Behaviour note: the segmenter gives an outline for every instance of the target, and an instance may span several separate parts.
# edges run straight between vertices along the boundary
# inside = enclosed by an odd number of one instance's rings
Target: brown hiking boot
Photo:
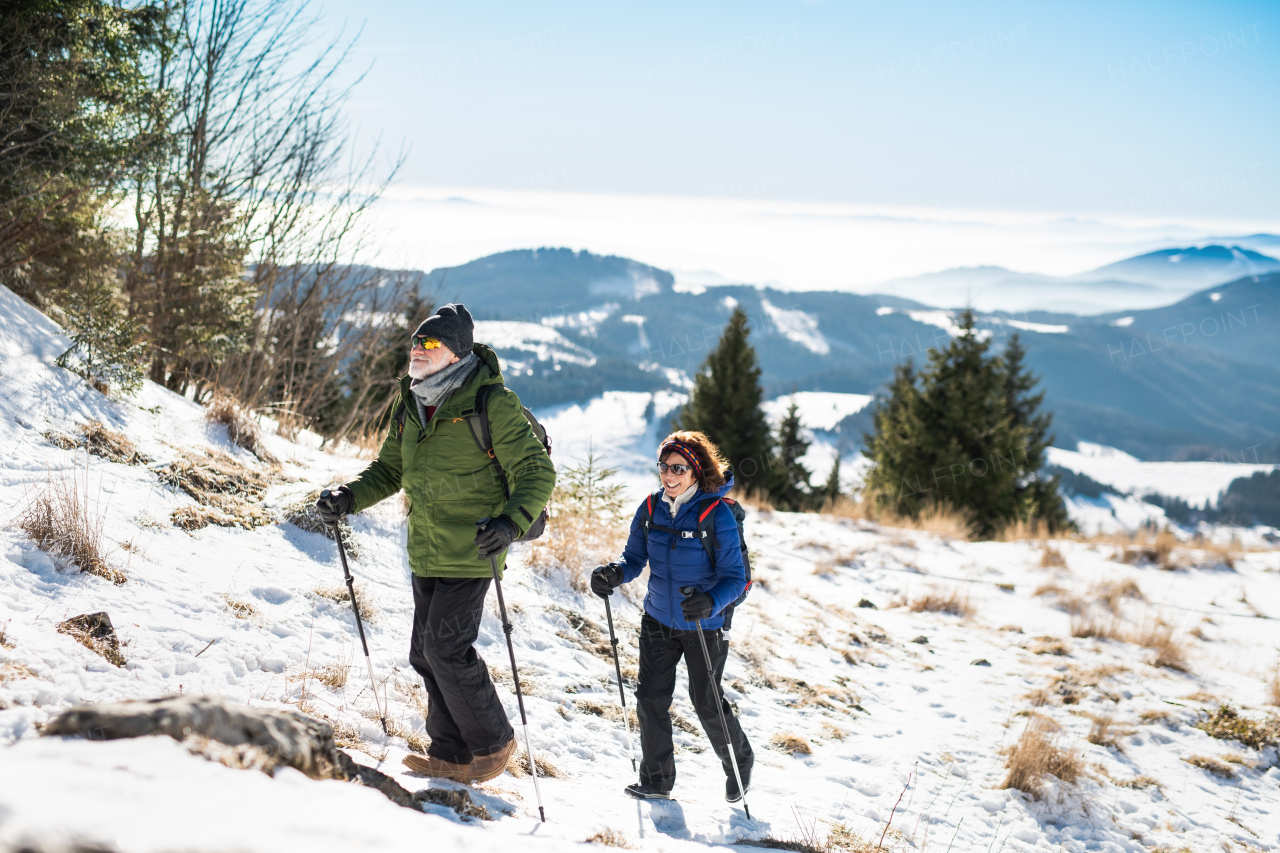
[[[516,741],[513,736],[507,743],[496,752],[489,755],[475,756],[470,764],[465,768],[468,775],[467,782],[482,782],[495,778],[503,773],[507,768],[508,763],[516,748]]]
[[[465,783],[469,781],[469,775],[472,764],[458,764],[430,755],[424,756],[409,754],[402,761],[403,765],[412,772],[430,777],[446,779]]]

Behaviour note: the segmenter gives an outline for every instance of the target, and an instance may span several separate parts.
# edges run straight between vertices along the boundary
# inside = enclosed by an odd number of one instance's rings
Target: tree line
[[[1070,526],[1056,477],[1045,472],[1045,452],[1052,443],[1052,414],[1042,411],[1044,393],[1034,391],[1038,382],[1025,365],[1026,351],[1015,334],[1001,353],[992,353],[990,337],[978,331],[972,311],[963,311],[958,321],[959,330],[946,347],[930,349],[927,364],[918,369],[909,361],[896,367],[892,381],[874,404],[872,432],[863,436],[869,467],[860,496],[873,510],[910,518],[938,509],[960,513],[976,537],[987,538],[1017,524],[1037,525],[1051,533]],[[839,455],[821,487],[810,482],[813,475],[801,462],[810,447],[794,400],[776,429],[771,431],[762,407],[761,369],[750,339],[749,316],[739,307],[734,310],[717,345],[694,378],[690,398],[673,423],[680,428],[702,430],[717,444],[733,467],[736,483],[747,494],[768,499],[776,508],[793,511],[817,510],[847,497],[842,493]]]
[[[19,0],[5,3],[0,20],[0,281],[62,323],[73,343],[59,361],[108,393],[131,394],[147,378],[200,401],[221,390],[257,411],[270,411],[286,435],[306,426],[333,440],[375,428],[405,361],[402,339],[410,322],[425,310],[416,273],[389,274],[344,263],[361,247],[363,217],[404,159],[357,151],[345,119],[352,39],[320,39],[318,19],[299,0],[156,0],[125,5],[105,0]]]

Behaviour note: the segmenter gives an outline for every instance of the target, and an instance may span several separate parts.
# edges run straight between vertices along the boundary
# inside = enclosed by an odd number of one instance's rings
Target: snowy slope
[[[160,484],[153,470],[184,448],[214,446],[252,464],[194,405],[150,384],[135,402],[110,402],[51,364],[63,345],[51,324],[0,288],[0,502],[7,522],[50,472],[74,472],[103,518],[109,561],[129,576],[120,587],[57,563],[10,525],[0,531],[0,826],[0,848],[80,843],[122,850],[567,849],[608,828],[642,850],[687,851],[746,838],[826,836],[837,823],[874,841],[893,814],[885,845],[897,850],[1143,850],[1145,846],[1274,850],[1280,840],[1275,754],[1215,740],[1189,725],[1210,694],[1258,708],[1280,638],[1280,554],[1262,551],[1238,557],[1233,571],[1216,565],[1170,572],[1115,562],[1112,547],[1058,542],[1069,569],[1044,569],[1035,543],[966,543],[813,515],[752,513],[748,534],[759,584],[736,620],[725,682],[759,756],[750,800],[754,821],[722,802],[723,778],[700,734],[677,730],[678,802],[640,805],[620,793],[632,776],[609,663],[594,651],[603,614],[599,601],[569,589],[559,571],[534,571],[517,551],[506,582],[535,747],[560,773],[542,784],[549,823],[538,826],[531,781],[506,775],[475,789],[497,820],[465,824],[441,806],[420,817],[354,785],[223,768],[163,739],[98,743],[37,737],[37,725],[76,702],[213,692],[257,705],[305,709],[359,733],[357,759],[380,767],[413,791],[430,783],[400,772],[407,741],[381,735],[360,666],[342,687],[326,687],[312,675],[319,666],[359,663],[350,612],[316,593],[342,577],[331,541],[284,523],[246,530],[210,527],[188,534],[168,524],[169,513],[191,499]],[[353,521],[362,556],[352,566],[377,614],[368,627],[375,666],[392,715],[411,731],[423,728],[406,648],[410,609],[401,502],[391,499]],[[547,413],[559,465],[594,451],[623,469],[641,494],[665,400],[645,419],[650,395],[617,395]],[[1161,616],[1181,632],[1198,625],[1202,639],[1187,637],[1190,673],[1152,667],[1150,650],[1119,641],[1071,639],[1065,596],[1093,597],[1096,582],[1133,579],[1149,600],[1125,599],[1119,606],[1134,624]],[[1031,711],[1053,718],[1064,746],[1084,753],[1087,773],[1076,786],[1051,783],[1043,800],[998,787],[1005,775],[1000,750],[1017,740]],[[268,437],[284,466],[265,503],[280,508],[318,485],[344,480],[366,463]],[[56,447],[40,434],[93,417],[127,433],[155,462],[127,467]],[[117,669],[54,628],[70,615],[106,609],[122,636],[127,666]],[[966,594],[975,612],[963,617],[890,606],[935,588]],[[506,654],[492,598],[478,647],[502,680]],[[1236,779],[1220,779],[1179,759],[1245,753],[1259,767],[1236,766]],[[1092,722],[1078,712],[1110,715],[1133,730],[1113,748],[1086,741]],[[633,667],[639,610],[614,597],[628,667]],[[792,754],[769,744],[787,735],[810,751]],[[693,721],[681,678],[673,708]],[[1041,654],[1040,636],[1061,638],[1061,654]],[[517,710],[508,682],[499,683],[509,714]],[[239,619],[227,600],[252,605],[252,615]],[[1144,775],[1160,787],[1119,786]],[[1052,583],[1063,593],[1035,595]]]

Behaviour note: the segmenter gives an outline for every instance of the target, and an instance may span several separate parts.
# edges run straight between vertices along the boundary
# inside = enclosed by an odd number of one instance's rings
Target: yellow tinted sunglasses
[[[425,349],[433,349],[441,347],[441,341],[433,337],[419,336],[413,336],[412,340],[414,345],[419,346]]]

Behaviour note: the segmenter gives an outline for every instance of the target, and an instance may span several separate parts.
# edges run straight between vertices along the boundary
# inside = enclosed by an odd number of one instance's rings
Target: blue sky
[[[353,96],[351,115],[362,136],[412,146],[401,179],[412,184],[598,193],[769,199],[1186,219],[1275,220],[1280,211],[1280,3],[988,3],[964,10],[956,3],[748,2],[414,2],[325,0],[317,5],[331,29],[365,27],[354,60],[372,68]]]

